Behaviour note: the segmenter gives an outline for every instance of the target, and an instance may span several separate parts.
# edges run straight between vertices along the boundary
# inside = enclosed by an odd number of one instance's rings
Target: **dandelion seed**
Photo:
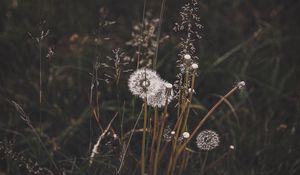
[[[155,94],[158,92],[160,87],[162,83],[160,78],[155,71],[145,68],[141,68],[143,69],[139,69],[132,73],[129,79],[128,83],[129,89],[132,93],[134,95],[136,95],[140,97],[140,98],[144,98]]]
[[[166,102],[169,103],[173,100],[174,93],[172,89],[172,85],[170,83],[164,82],[162,79],[161,81],[161,85],[159,85],[158,90],[154,95],[149,95],[147,99],[148,106],[149,105],[153,107],[157,107],[160,108],[164,106],[165,106]]]
[[[220,141],[219,138],[218,134],[214,131],[210,130],[205,130],[201,132],[200,132],[197,137],[196,140],[197,147],[202,150],[208,151],[213,149],[218,146]]]

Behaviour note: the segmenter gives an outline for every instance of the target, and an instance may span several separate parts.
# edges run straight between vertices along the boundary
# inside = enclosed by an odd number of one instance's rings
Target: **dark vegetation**
[[[0,6],[0,175],[13,174],[63,174],[115,174],[120,164],[120,155],[124,149],[112,136],[113,132],[123,135],[132,129],[140,110],[142,101],[132,96],[128,89],[127,82],[130,71],[136,69],[137,50],[132,39],[133,27],[143,21],[144,2],[136,0],[108,0],[98,1],[60,0],[38,1],[1,0]],[[235,150],[218,161],[203,174],[268,175],[295,175],[300,173],[300,143],[299,139],[300,89],[299,79],[300,75],[299,46],[300,17],[298,13],[300,9],[300,1],[258,0],[253,1],[227,0],[202,0],[198,3],[200,22],[205,27],[198,32],[203,38],[195,42],[199,68],[199,75],[196,80],[195,95],[193,101],[194,106],[190,123],[191,126],[223,95],[238,81],[244,80],[247,85],[245,91],[231,97],[217,110],[203,127],[215,129],[219,134],[221,141],[219,148],[208,153],[207,164],[219,159],[228,149],[229,145],[235,145]],[[173,31],[174,23],[179,21],[179,11],[186,1],[180,0],[167,0],[165,5],[161,30],[157,29],[149,39],[155,41],[159,30],[161,38],[168,36],[159,46],[156,68],[161,77],[172,83],[176,78],[176,61],[179,51],[178,46],[180,42],[179,35]],[[134,134],[121,174],[139,174],[134,157],[139,157],[141,134]],[[117,117],[112,124],[112,130],[102,143],[100,152],[92,166],[88,164],[91,151],[98,138],[116,113]],[[199,174],[206,152],[191,154],[184,174]],[[162,2],[147,0],[146,12],[144,21],[159,18]],[[115,64],[114,59],[116,55],[129,60],[130,64]],[[147,45],[140,51],[151,50],[151,45]],[[191,143],[189,148],[197,150],[195,144]],[[95,83],[95,77],[99,78],[99,84]],[[142,128],[141,121],[137,127]]]

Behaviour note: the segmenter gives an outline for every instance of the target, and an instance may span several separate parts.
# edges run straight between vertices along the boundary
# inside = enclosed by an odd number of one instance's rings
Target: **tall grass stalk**
[[[165,4],[166,0],[162,0],[160,13],[159,24],[157,34],[156,44],[155,55],[153,61],[153,68],[156,69],[157,60],[159,47],[160,39],[162,25],[163,17],[165,6]]]
[[[168,102],[168,96],[170,95],[171,91],[171,90],[167,88],[166,91],[167,97],[165,103],[164,110],[162,115],[161,120],[159,131],[158,139],[157,144],[155,155],[154,162],[153,174],[157,174],[159,162],[160,158],[159,160],[160,151],[161,141],[163,136],[164,126],[165,128],[165,123],[167,115],[168,105],[167,106]]]

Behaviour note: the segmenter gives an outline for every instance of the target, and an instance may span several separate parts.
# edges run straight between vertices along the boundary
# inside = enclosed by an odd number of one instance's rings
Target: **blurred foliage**
[[[21,106],[30,118],[45,145],[59,166],[68,174],[112,174],[118,165],[111,156],[116,156],[110,153],[105,153],[98,158],[99,167],[92,167],[95,171],[87,168],[86,162],[92,145],[98,137],[100,132],[90,110],[90,96],[94,67],[97,61],[107,62],[107,56],[114,57],[112,50],[118,48],[132,59],[137,51],[125,44],[130,41],[134,26],[142,21],[143,1],[133,0],[105,0],[101,1],[59,0],[38,1],[34,0],[1,0],[0,5],[0,131],[1,142],[14,140],[14,149],[45,167],[53,168],[51,163],[38,140],[27,125],[19,116],[10,101],[14,100]],[[193,103],[199,107],[192,110],[191,125],[223,94],[237,81],[243,80],[247,82],[247,89],[239,95],[231,98],[229,102],[218,110],[204,127],[216,129],[221,135],[221,146],[215,151],[209,152],[208,163],[216,159],[228,150],[229,145],[234,144],[237,149],[221,162],[210,169],[208,174],[230,174],[295,175],[300,172],[300,143],[299,139],[300,89],[299,33],[300,29],[299,17],[300,1],[294,0],[281,1],[277,0],[247,0],[243,1],[237,0],[200,0],[199,4],[201,21],[204,27],[201,33],[202,39],[196,43],[200,70],[196,88],[197,96]],[[140,100],[136,102],[128,91],[127,84],[128,73],[122,73],[118,84],[112,80],[108,83],[100,80],[99,87],[101,124],[106,125],[117,111],[120,115],[113,124],[117,133],[129,131],[137,117]],[[163,78],[171,82],[175,80],[175,63],[178,52],[179,37],[171,30],[179,17],[178,11],[186,1],[174,0],[166,2],[161,32],[171,37],[160,45],[158,56],[158,71]],[[23,174],[13,160],[0,160],[0,174]],[[198,174],[204,154],[192,155],[185,174]],[[146,8],[155,18],[159,18],[161,1],[147,1]],[[39,105],[39,63],[40,55],[42,60],[42,103]],[[131,174],[134,164],[129,162],[124,174]],[[48,31],[48,35],[38,42],[35,38],[40,38],[42,32]],[[111,69],[100,68],[100,73],[111,74]],[[133,63],[129,68],[136,68]]]

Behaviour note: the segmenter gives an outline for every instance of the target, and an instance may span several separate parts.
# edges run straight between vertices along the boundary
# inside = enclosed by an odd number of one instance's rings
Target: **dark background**
[[[87,0],[50,0],[46,1],[28,0],[1,0],[0,6],[0,143],[12,142],[12,149],[26,158],[39,162],[40,166],[52,169],[51,164],[32,131],[20,117],[11,101],[17,102],[29,116],[50,153],[54,155],[54,160],[69,174],[111,174],[118,165],[111,156],[100,156],[97,169],[91,173],[85,162],[89,155],[90,147],[99,135],[99,131],[92,117],[89,100],[93,68],[98,56],[101,60],[105,60],[107,55],[112,55],[112,49],[121,48],[129,57],[133,57],[135,49],[125,44],[130,40],[134,25],[142,21],[143,1],[137,0]],[[195,104],[203,107],[202,111],[194,111],[193,115],[203,114],[216,100],[218,95],[224,95],[237,81],[244,80],[247,84],[246,91],[229,99],[230,103],[219,108],[205,127],[215,129],[221,135],[221,144],[218,149],[209,154],[208,162],[211,162],[221,156],[231,144],[235,145],[236,150],[211,169],[207,174],[297,175],[300,171],[300,144],[299,137],[300,91],[299,80],[300,63],[299,59],[300,1],[294,0],[230,0],[200,0],[199,5],[199,14],[203,28],[201,33],[203,39],[194,41],[197,48],[196,54],[199,58],[199,76],[197,80]],[[172,29],[179,16],[180,9],[186,1],[180,0],[166,0],[161,33],[171,37],[161,45],[158,54],[158,71],[162,77],[170,82],[174,81],[176,72],[175,65],[178,49],[179,38]],[[128,74],[123,73],[118,87],[113,83],[100,82],[100,114],[104,126],[108,123],[116,111],[123,107],[130,110],[133,98],[127,88]],[[5,158],[0,161],[0,174],[26,174],[15,161],[9,158]],[[199,174],[201,155],[196,154],[191,157],[186,174]],[[124,131],[129,131],[133,126],[138,110],[132,111],[124,110]],[[147,2],[146,9],[155,18],[159,18],[161,1],[152,0]],[[42,105],[39,104],[39,69],[40,57],[42,61]],[[39,46],[35,40],[41,33],[50,30]],[[113,25],[102,28],[98,26],[105,21],[116,21]],[[121,119],[118,117],[113,127],[119,132]],[[49,48],[55,53],[48,58]],[[142,102],[137,100],[135,104],[139,108]],[[131,174],[130,163],[126,174]],[[97,37],[102,40],[95,44]]]

